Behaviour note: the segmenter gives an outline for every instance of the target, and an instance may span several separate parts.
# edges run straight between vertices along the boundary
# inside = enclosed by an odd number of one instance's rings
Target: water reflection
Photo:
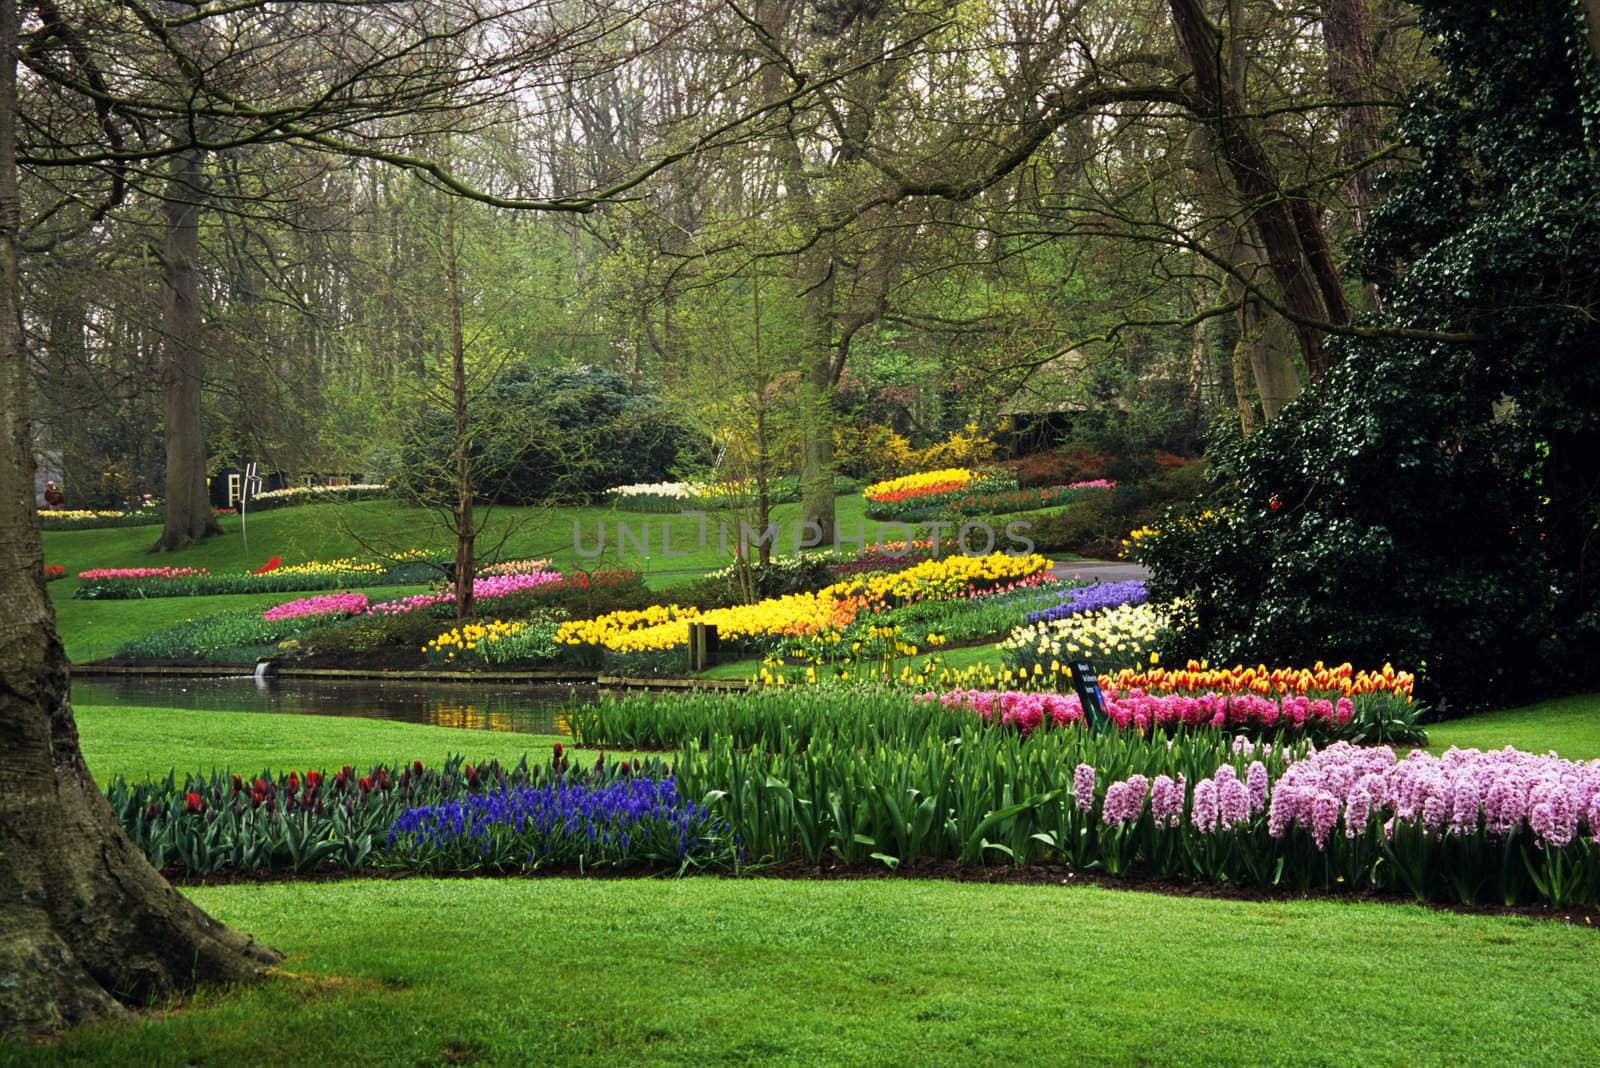
[[[593,686],[565,685],[518,686],[500,683],[462,683],[409,681],[282,678],[169,678],[120,676],[73,678],[72,701],[87,705],[347,716],[443,726],[462,729],[545,734],[569,733],[562,711],[571,698],[587,699],[597,692]]]

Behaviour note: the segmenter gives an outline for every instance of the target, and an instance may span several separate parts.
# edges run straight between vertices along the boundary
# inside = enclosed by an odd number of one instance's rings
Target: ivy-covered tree
[[[1213,509],[1140,539],[1135,553],[1151,565],[1158,594],[1186,598],[1185,629],[1170,652],[1230,660],[1391,662],[1420,671],[1426,697],[1452,707],[1468,707],[1600,680],[1600,663],[1590,653],[1600,642],[1600,251],[1600,66],[1588,45],[1583,7],[1572,0],[1424,0],[1420,17],[1442,66],[1439,78],[1412,101],[1399,131],[1418,156],[1371,215],[1357,248],[1358,267],[1380,292],[1384,309],[1317,386],[1254,436],[1215,444]],[[1417,340],[1425,332],[1471,336],[1472,341]]]

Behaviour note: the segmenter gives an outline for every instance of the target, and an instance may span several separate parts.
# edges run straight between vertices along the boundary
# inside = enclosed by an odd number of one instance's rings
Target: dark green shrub
[[[1198,462],[1183,466],[1164,469],[1144,483],[1117,486],[1108,493],[1101,493],[1073,504],[1060,512],[1030,518],[1032,526],[1028,534],[1040,552],[1059,552],[1097,559],[1115,559],[1121,554],[1130,531],[1154,522],[1172,506],[1187,507],[1205,492],[1206,463]]]
[[[1136,551],[1153,569],[1152,595],[1187,598],[1187,631],[1175,652],[1224,660],[1391,662],[1419,673],[1419,694],[1434,703],[1471,706],[1526,699],[1538,690],[1600,682],[1600,588],[1594,560],[1600,521],[1600,325],[1600,170],[1592,146],[1600,111],[1600,74],[1571,3],[1537,0],[1501,17],[1480,0],[1430,0],[1421,10],[1444,73],[1411,107],[1400,131],[1421,157],[1372,216],[1356,252],[1366,275],[1382,287],[1386,317],[1373,325],[1412,331],[1352,340],[1334,350],[1343,358],[1321,381],[1249,440],[1218,440],[1211,451],[1218,514],[1200,525],[1171,522]],[[1446,331],[1474,341],[1429,337]]]

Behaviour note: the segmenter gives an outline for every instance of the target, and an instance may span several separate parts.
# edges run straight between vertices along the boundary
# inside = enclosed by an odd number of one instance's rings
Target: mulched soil
[[[798,859],[735,874],[727,872],[698,873],[712,878],[838,881],[922,880],[974,884],[1090,887],[1161,894],[1166,896],[1244,902],[1315,900],[1334,902],[1422,906],[1437,911],[1468,915],[1520,917],[1600,929],[1600,906],[1569,906],[1558,909],[1539,905],[1507,906],[1489,904],[1469,905],[1418,901],[1402,895],[1367,892],[1344,894],[1274,891],[1242,886],[1218,886],[1143,876],[1116,878],[1097,873],[1079,873],[1063,865],[1035,863],[1020,867],[964,865],[952,860],[925,861],[912,868],[891,869],[877,861],[812,865]],[[677,876],[676,867],[644,866],[623,870],[569,866],[541,870],[520,876],[479,873],[451,873],[432,875],[397,869],[371,869],[353,873],[341,870],[307,872],[271,871],[252,873],[221,871],[200,879],[170,868],[162,873],[177,886],[208,886],[297,882],[329,883],[351,880],[401,880],[415,878],[585,878],[612,880]]]

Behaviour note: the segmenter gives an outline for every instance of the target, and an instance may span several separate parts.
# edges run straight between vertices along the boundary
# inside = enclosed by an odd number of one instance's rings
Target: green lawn
[[[1507,745],[1538,753],[1554,750],[1564,757],[1583,760],[1600,759],[1600,693],[1565,697],[1515,709],[1482,713],[1455,720],[1427,725],[1431,750],[1440,752],[1452,746],[1485,750],[1502,748]]]
[[[441,727],[359,718],[242,712],[216,712],[155,708],[75,706],[85,761],[102,784],[118,773],[129,779],[164,778],[168,771],[229,770],[253,774],[265,767],[286,771],[292,768],[336,768],[345,763],[368,766],[381,761],[420,759],[434,765],[450,754],[462,754],[475,762],[496,758],[514,763],[526,752],[531,760],[545,761],[557,739],[571,747],[571,740],[552,736]]]
[[[298,976],[249,991],[205,995],[178,1013],[79,1031],[52,1048],[7,1050],[20,1064],[647,1064],[920,1065],[989,1063],[1210,1064],[1586,1064],[1600,1059],[1600,971],[1591,966],[1600,942],[1596,931],[1542,921],[1459,916],[1406,906],[1290,901],[1250,904],[1082,888],[981,886],[904,880],[830,883],[694,878],[682,880],[411,880],[202,888],[186,892],[215,916],[288,953],[284,968]]]

